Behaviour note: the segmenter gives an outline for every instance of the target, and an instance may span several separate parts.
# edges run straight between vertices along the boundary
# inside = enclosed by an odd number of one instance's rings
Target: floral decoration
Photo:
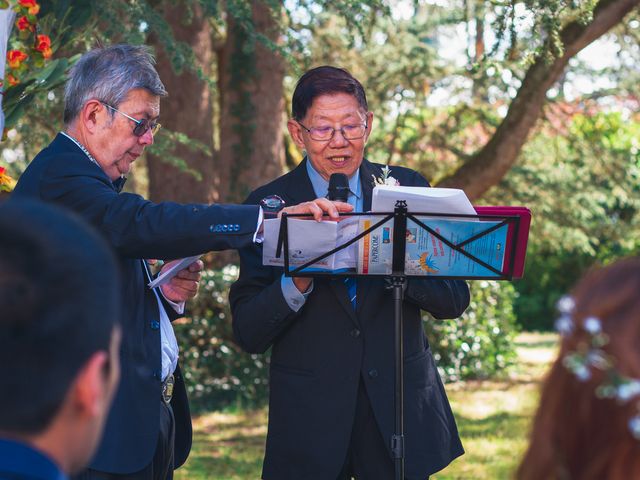
[[[35,25],[31,24],[31,23],[26,15],[22,15],[24,16],[19,17],[17,21],[16,20],[16,25],[19,31],[24,31],[26,30],[33,31]]]
[[[0,192],[11,192],[15,186],[17,182],[10,176],[6,173],[6,169],[4,167],[0,167]]]
[[[581,325],[576,325],[573,316],[576,302],[569,296],[563,296],[556,305],[560,315],[555,324],[557,331],[566,338],[581,328],[587,335],[587,341],[580,342],[575,351],[568,352],[562,359],[562,363],[580,382],[586,382],[591,378],[594,368],[604,373],[605,380],[596,387],[595,394],[598,398],[614,399],[620,404],[625,404],[640,397],[640,379],[628,377],[617,370],[615,364],[615,358],[604,350],[609,341],[609,337],[603,332],[601,320],[594,316],[588,316],[583,320]],[[640,440],[640,410],[628,421],[628,428],[634,438]]]
[[[382,167],[382,177],[377,177],[374,175],[372,175],[373,181],[373,186],[376,187],[381,185],[396,186],[400,185],[399,181],[390,175],[391,170],[388,166]]]
[[[0,0],[0,9],[12,8],[16,13],[15,25],[18,33],[9,38],[10,47],[7,52],[7,68],[5,74],[5,82],[9,87],[17,85],[26,79],[32,69],[42,68],[51,57],[53,53],[52,43],[49,36],[38,31],[38,20],[37,16],[40,11],[40,6],[36,0]]]
[[[44,59],[50,58],[52,54],[51,43],[50,38],[46,35],[42,34],[38,34],[36,43],[35,50],[41,53]]]
[[[9,50],[7,53],[7,64],[10,69],[16,70],[21,68],[22,64],[29,56],[23,52],[19,50]]]
[[[36,15],[39,13],[40,7],[36,0],[19,0],[18,2],[19,6],[26,8],[27,8],[28,13],[31,15]]]

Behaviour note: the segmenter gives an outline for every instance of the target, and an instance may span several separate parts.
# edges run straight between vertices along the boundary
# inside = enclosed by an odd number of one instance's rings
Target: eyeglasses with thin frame
[[[296,122],[306,131],[307,131],[311,139],[317,141],[329,141],[334,137],[336,129],[332,127],[316,127],[308,128],[298,121]],[[339,129],[343,137],[347,140],[356,140],[364,137],[367,129],[366,120],[364,124],[349,125],[345,125],[340,128]]]
[[[134,118],[130,116],[110,105],[104,102],[101,102],[103,105],[120,114],[132,121],[135,122],[136,125],[133,130],[133,134],[137,137],[141,137],[149,130],[151,130],[151,133],[154,137],[161,128],[161,124],[157,122],[152,122],[147,119],[143,119],[139,120]]]

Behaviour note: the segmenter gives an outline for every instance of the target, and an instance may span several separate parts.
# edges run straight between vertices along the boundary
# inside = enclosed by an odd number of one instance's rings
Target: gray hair
[[[97,99],[116,108],[125,100],[129,92],[134,89],[144,89],[155,96],[166,96],[167,93],[154,66],[155,60],[148,47],[141,45],[131,45],[121,44],[92,50],[84,54],[72,68],[65,89],[65,107],[63,120],[66,126],[72,122],[79,114],[85,103],[92,98]]]

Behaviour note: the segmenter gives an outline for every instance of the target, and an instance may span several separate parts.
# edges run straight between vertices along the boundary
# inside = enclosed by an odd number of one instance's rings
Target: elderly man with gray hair
[[[186,461],[191,445],[191,423],[186,392],[177,362],[178,348],[171,321],[181,314],[185,301],[196,294],[202,263],[198,262],[185,269],[160,289],[149,289],[150,274],[146,258],[174,259],[201,254],[208,251],[244,247],[259,239],[263,211],[257,206],[152,203],[137,195],[120,191],[133,163],[153,141],[159,128],[160,98],[167,94],[154,66],[154,59],[144,46],[117,45],[87,52],[72,69],[65,91],[64,129],[29,165],[19,180],[13,195],[34,197],[62,205],[79,213],[100,231],[117,252],[123,279],[124,314],[121,320],[123,335],[120,351],[122,376],[101,444],[88,470],[77,477],[85,479],[171,479],[174,468]],[[317,199],[284,209],[290,213],[312,213],[318,221],[324,212],[336,219],[338,211],[350,211],[350,205]]]

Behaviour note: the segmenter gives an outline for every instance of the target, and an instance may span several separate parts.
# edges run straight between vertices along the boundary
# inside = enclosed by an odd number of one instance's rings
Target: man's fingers
[[[172,279],[171,286],[175,290],[177,290],[189,293],[197,292],[199,286],[198,282],[193,280],[185,279],[175,277]]]
[[[201,272],[192,272],[187,269],[183,269],[176,274],[174,278],[178,280],[179,279],[190,281],[199,281],[201,278]]]
[[[312,214],[314,219],[317,221],[321,221],[323,215],[327,215],[334,220],[338,220],[340,212],[349,212],[353,210],[353,208],[350,204],[343,202],[336,202],[323,198],[318,198],[310,202],[306,202],[293,206],[284,208],[281,212],[285,212],[289,214],[302,214],[300,213]]]
[[[204,264],[202,260],[196,260],[196,261],[191,264],[190,264],[188,268],[190,272],[199,272],[203,270],[204,268]]]
[[[344,213],[352,212],[354,207],[350,204],[345,202],[337,201],[332,202],[339,212]]]
[[[185,302],[197,295],[198,291],[198,283],[191,281],[176,281],[173,278],[171,282],[161,286],[164,297],[173,302]]]

